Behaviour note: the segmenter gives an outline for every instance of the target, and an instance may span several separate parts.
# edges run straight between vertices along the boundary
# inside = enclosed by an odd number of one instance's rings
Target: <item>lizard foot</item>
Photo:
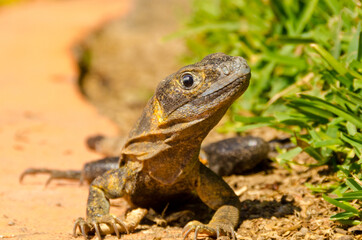
[[[205,234],[209,236],[215,237],[215,235],[217,239],[219,238],[221,234],[224,235],[231,235],[233,240],[237,240],[236,239],[234,228],[231,224],[219,224],[215,223],[207,224],[202,224],[201,222],[197,221],[192,221],[185,225],[182,233],[183,237],[183,240],[187,240],[186,239],[191,232],[194,232],[194,238],[192,239],[196,240],[199,234]]]
[[[117,238],[120,238],[120,230],[127,233],[129,235],[129,231],[127,225],[118,218],[108,214],[109,215],[104,215],[100,217],[95,220],[87,221],[82,218],[78,218],[75,223],[74,225],[73,232],[73,236],[76,237],[77,235],[76,233],[78,228],[82,235],[83,235],[84,239],[88,239],[88,233],[91,231],[95,231],[96,234],[99,240],[101,240],[102,239],[101,234],[116,233]],[[108,228],[106,229],[101,228],[100,224],[104,224],[108,226]],[[121,229],[117,226],[118,224],[121,228]]]

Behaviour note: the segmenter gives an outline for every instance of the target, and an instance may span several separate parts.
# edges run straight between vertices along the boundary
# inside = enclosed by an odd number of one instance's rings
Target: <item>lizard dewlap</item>
[[[158,86],[154,95],[147,104],[141,116],[131,131],[121,152],[119,168],[111,170],[96,178],[91,185],[88,199],[86,219],[80,218],[75,223],[74,232],[79,228],[85,239],[90,231],[94,231],[100,239],[102,235],[115,232],[118,237],[121,232],[130,232],[136,227],[146,212],[141,210],[181,199],[183,196],[196,195],[209,207],[217,211],[207,225],[196,221],[189,222],[184,229],[184,238],[188,236],[190,232],[195,231],[195,237],[200,233],[205,233],[211,236],[230,234],[235,239],[234,228],[238,225],[240,210],[240,201],[231,188],[218,176],[198,161],[201,143],[212,128],[218,123],[229,107],[248,87],[251,74],[249,66],[243,58],[229,56],[222,53],[216,53],[207,56],[200,62],[186,66],[162,80]],[[126,219],[122,221],[109,213],[109,199],[124,197],[134,206],[138,208],[137,213],[128,215]]]

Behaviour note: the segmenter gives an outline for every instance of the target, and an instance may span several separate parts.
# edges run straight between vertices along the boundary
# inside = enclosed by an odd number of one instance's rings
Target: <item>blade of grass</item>
[[[362,60],[362,32],[360,32],[359,37],[358,52],[357,56],[357,60],[361,62]]]
[[[358,220],[338,220],[338,222],[344,225],[352,225],[356,226],[362,224],[362,222]]]
[[[293,57],[291,56],[283,55],[273,52],[266,51],[263,56],[266,60],[273,61],[280,64],[284,64],[288,66],[296,66],[301,69],[307,68],[306,67],[306,63],[304,59],[301,59],[297,57]]]
[[[336,0],[324,0],[324,1],[333,12],[336,15],[340,13],[340,6],[338,1]]]
[[[326,163],[328,159],[324,158],[317,150],[312,147],[308,147],[303,150],[307,153],[312,157],[318,161],[318,164],[316,165],[322,165]]]
[[[335,198],[335,200],[340,201],[349,201],[358,200],[362,200],[362,195],[358,195],[360,196],[351,196],[343,197]]]
[[[282,36],[278,36],[273,39],[276,41],[278,41],[282,43],[295,44],[302,44],[313,43],[316,41],[312,38],[308,37],[296,37]]]
[[[343,118],[348,121],[349,121],[356,125],[357,127],[362,128],[362,122],[360,118],[352,113],[349,113],[347,112],[343,109],[338,106],[332,104],[324,100],[313,96],[302,94],[300,96],[305,99],[307,99],[311,100],[314,104],[318,104],[319,106],[323,106],[325,109],[326,110],[339,116]]]
[[[341,140],[337,139],[331,139],[327,140],[316,142],[313,144],[313,147],[317,148],[336,145],[341,145],[344,143]]]
[[[361,23],[362,22],[358,22],[357,27],[354,34],[353,35],[348,47],[347,58],[347,62],[352,62],[350,61],[357,59],[358,61],[358,55],[360,43],[361,24]]]
[[[295,148],[294,148],[284,153],[279,154],[276,158],[280,161],[283,160],[289,160],[289,161],[293,159],[295,157],[300,153],[302,152],[302,148],[298,147],[297,147]]]
[[[345,134],[342,133],[340,137],[341,137],[342,140],[347,142],[353,146],[359,149],[362,149],[362,140],[355,137],[349,136]]]
[[[330,64],[332,68],[340,74],[343,75],[344,75],[349,71],[341,64],[327,51],[322,47],[320,45],[316,44],[310,44],[310,46],[320,54],[326,61],[326,62]]]
[[[353,190],[354,190],[353,194],[357,193],[356,192],[362,196],[362,186],[358,183],[352,178],[347,178],[346,180],[346,184]],[[348,193],[346,193],[347,196],[351,195]]]
[[[242,132],[253,129],[266,126],[270,126],[272,124],[270,123],[256,123],[258,124],[253,124],[240,127],[236,127],[235,130],[237,132]]]
[[[333,69],[337,72],[342,75],[349,73],[353,76],[359,79],[362,79],[362,75],[352,70],[349,70],[346,68],[339,62],[327,51],[322,47],[320,45],[316,44],[312,43],[314,44],[310,44],[311,47],[316,50],[316,52],[320,54]],[[349,84],[352,85],[352,82]]]
[[[306,2],[306,7],[304,7],[303,11],[300,17],[300,19],[297,25],[296,32],[298,34],[300,34],[304,29],[306,25],[310,19],[313,13],[316,8],[316,6],[318,2],[318,0],[311,0]]]
[[[345,203],[340,202],[332,198],[327,196],[324,194],[322,195],[323,199],[324,199],[328,202],[338,207],[347,211],[348,212],[352,212],[358,214],[359,214],[359,211],[355,208]]]
[[[331,220],[339,220],[344,219],[342,220],[347,220],[352,217],[356,216],[356,214],[352,212],[341,212],[343,213],[338,213],[330,217]]]
[[[247,117],[239,115],[236,115],[234,118],[235,121],[246,123],[269,123],[275,120],[275,118],[273,117]]]

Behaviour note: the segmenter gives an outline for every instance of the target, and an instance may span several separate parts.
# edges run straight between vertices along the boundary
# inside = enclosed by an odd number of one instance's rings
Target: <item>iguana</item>
[[[104,234],[115,233],[119,237],[121,232],[132,232],[146,214],[145,209],[164,205],[175,200],[179,201],[190,196],[196,196],[209,207],[216,211],[210,222],[206,224],[196,221],[191,221],[184,227],[183,234],[185,240],[192,231],[196,240],[199,233],[204,233],[210,236],[230,235],[235,239],[234,228],[238,225],[240,210],[240,201],[231,188],[226,184],[222,178],[200,163],[199,158],[200,147],[203,140],[214,126],[218,123],[229,107],[248,87],[251,74],[250,69],[243,57],[233,57],[218,52],[207,56],[200,62],[183,67],[160,82],[153,97],[148,102],[142,114],[131,131],[122,149],[119,160],[119,167],[108,171],[94,180],[90,186],[87,208],[87,219],[78,218],[75,223],[73,232],[75,237],[78,228],[84,237],[88,240],[88,234],[94,232],[100,240]],[[110,206],[109,199],[125,197],[132,206],[137,207],[123,221],[109,213]]]
[[[197,195],[205,204],[216,211],[214,215],[207,225],[193,220],[185,226],[183,234],[185,238],[194,230],[196,236],[202,232],[212,236],[229,233],[235,238],[234,229],[239,222],[240,201],[231,188],[217,175],[200,163],[198,159],[201,143],[212,128],[218,123],[229,107],[248,87],[251,74],[249,66],[243,58],[229,56],[222,53],[207,55],[202,61],[195,64],[186,66],[162,80],[159,84],[154,95],[147,104],[141,116],[131,131],[122,149],[119,164],[119,168],[111,170],[98,177],[91,183],[87,206],[87,219],[80,218],[75,222],[74,233],[78,227],[86,239],[89,230],[94,230],[100,240],[102,234],[108,233],[100,228],[100,224],[109,226],[119,236],[120,231],[127,232],[131,231],[139,224],[133,219],[126,218],[124,222],[109,213],[109,199],[124,197],[134,206],[141,208],[148,208],[193,194]],[[137,221],[142,219],[138,216]]]

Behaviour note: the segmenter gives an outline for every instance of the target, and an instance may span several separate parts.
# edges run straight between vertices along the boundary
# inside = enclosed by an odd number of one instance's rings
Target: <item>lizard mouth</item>
[[[200,96],[195,104],[205,105],[200,109],[205,109],[206,113],[208,110],[206,109],[219,108],[223,108],[223,106],[228,105],[228,106],[233,102],[239,97],[240,97],[247,88],[249,84],[249,80],[251,75],[250,73],[234,79],[216,90],[207,94],[203,94],[201,98]]]
[[[218,83],[218,85],[214,87],[212,91],[209,91],[210,89],[204,92],[200,97],[203,98],[210,98],[212,99],[219,96],[225,96],[223,97],[229,96],[235,93],[239,93],[239,91],[241,95],[246,89],[247,88],[251,73],[247,74],[235,79],[231,77],[230,81],[224,82],[223,83],[221,87]]]

